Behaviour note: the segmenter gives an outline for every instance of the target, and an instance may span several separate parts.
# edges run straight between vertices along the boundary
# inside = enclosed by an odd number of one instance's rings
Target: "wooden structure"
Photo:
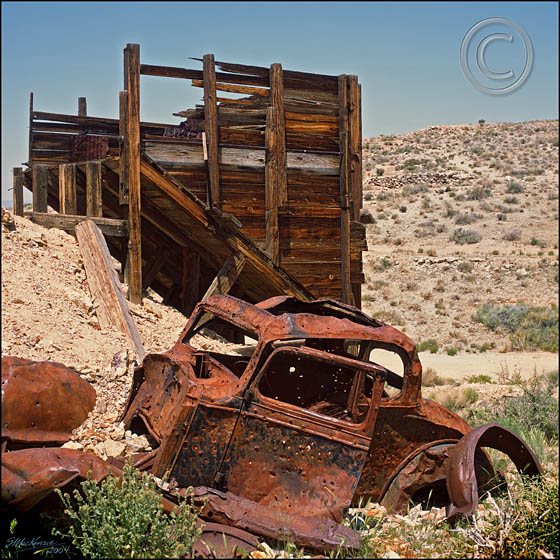
[[[105,233],[111,253],[120,261],[129,285],[129,299],[139,302],[142,290],[150,285],[166,302],[188,313],[207,292],[230,290],[233,294],[253,302],[278,294],[291,294],[304,299],[328,297],[361,306],[362,251],[366,249],[365,230],[359,220],[362,203],[361,176],[361,92],[356,75],[330,76],[284,70],[279,63],[268,68],[217,62],[211,54],[201,58],[202,70],[141,64],[139,45],[129,44],[124,50],[124,87],[119,96],[119,119],[88,117],[85,98],[80,98],[78,116],[35,111],[31,93],[28,169],[22,174],[14,169],[14,186],[21,183],[33,191],[33,216],[38,222],[70,230],[88,215]],[[204,104],[173,113],[186,118],[192,134],[175,134],[179,127],[162,123],[139,122],[141,75],[192,80],[192,85],[203,89]],[[46,214],[47,204],[61,214]]]

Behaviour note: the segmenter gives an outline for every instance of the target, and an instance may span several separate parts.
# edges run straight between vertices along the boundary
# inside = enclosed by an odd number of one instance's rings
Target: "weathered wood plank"
[[[48,166],[43,164],[36,164],[33,165],[32,172],[33,194],[33,212],[47,212],[48,173]]]
[[[203,149],[201,145],[156,142],[144,141],[145,154],[158,163],[166,167],[176,163],[177,167],[184,168],[204,165]],[[326,175],[338,175],[339,165],[339,155],[316,153],[294,152],[287,152],[287,159],[288,173],[293,170],[304,171]],[[261,149],[239,148],[222,147],[218,159],[219,165],[223,165],[264,169],[266,152]]]
[[[87,99],[84,97],[79,97],[78,100],[78,116],[87,116]]]
[[[71,163],[67,164],[61,164],[59,167],[59,191],[60,213],[63,214],[76,215],[77,213],[76,169],[76,164]]]
[[[89,216],[98,217],[102,217],[103,210],[102,195],[102,167],[100,162],[86,162],[86,214]]]
[[[14,215],[23,216],[24,209],[23,198],[23,188],[24,180],[22,171],[22,167],[13,167],[13,209]]]
[[[349,188],[350,202],[350,212],[353,220],[359,220],[360,218],[362,179],[361,135],[360,126],[361,126],[359,88],[358,80],[356,75],[352,75],[348,77],[348,138],[350,182]]]
[[[142,287],[141,224],[141,193],[140,170],[140,93],[139,89],[140,69],[140,47],[136,44],[127,44],[126,50],[126,68],[128,100],[127,107],[127,128],[125,139],[127,146],[128,161],[129,207],[129,289],[128,298],[135,303],[141,303]]]
[[[278,113],[275,107],[269,107],[267,115],[266,142],[267,148],[266,152],[265,171],[265,216],[266,248],[268,253],[274,264],[279,265],[279,239],[278,218],[279,190],[279,158],[280,156],[278,143],[279,139],[278,133],[279,119]]]
[[[198,300],[200,288],[200,254],[187,246],[182,249],[182,280],[181,303],[183,315],[190,316]]]
[[[106,328],[114,326],[127,335],[141,362],[146,354],[142,344],[140,336],[130,313],[129,307],[123,294],[115,271],[113,267],[110,254],[105,240],[102,233],[92,220],[87,220],[76,225],[76,234],[79,246],[83,259],[91,295],[98,305],[96,313],[101,327]]]
[[[84,126],[89,130],[93,130],[97,127],[101,130],[105,129],[117,132],[119,125],[119,119],[104,118],[100,117],[71,115],[65,114],[32,111],[32,115],[33,121],[49,121],[60,123],[67,123]],[[141,122],[140,124],[143,129],[150,130],[159,130],[163,132],[168,123],[163,123]],[[33,127],[39,126],[39,123],[33,122]]]
[[[120,148],[119,171],[119,204],[124,205],[128,205],[129,201],[128,178],[129,165],[128,148],[128,142],[123,141],[128,134],[128,92],[125,90],[119,92],[119,133],[123,140]]]
[[[232,84],[228,84],[216,82],[215,87],[216,90],[242,94],[249,95],[254,95],[262,97],[270,97],[270,90],[264,88],[244,86]],[[192,80],[192,86],[201,88],[205,87],[203,81],[199,80]]]
[[[152,257],[148,259],[148,264],[143,269],[142,275],[143,287],[144,290],[148,288],[166,263],[168,261],[169,255],[168,251],[163,246],[159,246]]]
[[[233,253],[226,261],[214,279],[201,300],[203,301],[216,294],[226,295],[230,290],[244,268],[246,261],[246,257],[239,253]]]
[[[286,117],[284,107],[283,74],[282,66],[276,63],[271,65],[269,72],[270,80],[271,104],[275,111],[275,125],[274,132],[276,136],[275,140],[276,158],[276,171],[277,175],[276,184],[276,189],[277,205],[282,206],[286,204],[288,199],[287,186],[287,177],[286,130]]]
[[[30,92],[29,105],[29,119],[28,142],[28,166],[32,168],[33,167],[32,152],[33,128],[33,113],[34,115],[33,106],[33,92]]]
[[[93,221],[101,230],[106,235],[116,237],[128,237],[128,221],[119,219],[95,217],[72,215],[31,212],[29,215],[33,222],[49,228],[54,227],[69,232],[73,232],[77,224],[89,219]]]
[[[219,177],[218,142],[218,122],[216,98],[216,80],[214,62],[214,57],[211,53],[203,56],[203,74],[205,131],[208,150],[208,157],[207,161],[209,185],[210,187],[209,196],[210,206],[214,206],[220,209],[221,203]]]
[[[141,74],[164,77],[201,80],[203,79],[203,72],[199,70],[188,69],[179,67],[162,66],[141,64]],[[246,75],[222,73],[216,73],[216,78],[221,82],[242,84],[260,86],[268,86],[268,82],[266,78]],[[202,61],[202,59],[197,60]]]
[[[340,75],[338,82],[339,110],[339,133],[341,154],[340,161],[340,204],[341,208],[340,223],[341,275],[341,300],[345,303],[352,303],[352,295],[350,281],[350,253],[349,249],[350,227],[350,218],[349,195],[350,186],[349,165],[348,132],[348,77],[345,75]]]

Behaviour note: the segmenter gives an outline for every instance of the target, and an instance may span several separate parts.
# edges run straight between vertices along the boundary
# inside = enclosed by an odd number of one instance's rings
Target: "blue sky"
[[[558,4],[554,2],[379,3],[231,2],[200,3],[194,2],[2,2],[2,199],[11,199],[11,168],[27,160],[28,94],[33,90],[35,110],[76,114],[78,96],[88,97],[88,115],[118,118],[118,93],[122,86],[122,49],[129,43],[140,43],[142,63],[201,68],[200,64],[187,58],[214,52],[216,60],[266,66],[278,61],[287,69],[333,74],[358,74],[363,89],[363,137],[412,131],[429,125],[472,123],[482,118],[489,122],[558,119]],[[515,92],[497,97],[480,92],[465,78],[460,65],[460,46],[463,38],[472,25],[488,17],[503,17],[515,21],[529,35],[534,51],[534,65],[527,81]],[[151,121],[180,122],[170,114],[200,102],[201,90],[184,80],[141,77],[141,119]],[[484,58],[490,70],[503,72],[510,69],[517,75],[522,71],[525,52],[519,37],[514,34],[514,42],[495,41],[488,45]],[[490,33],[506,31],[495,25],[476,35],[474,45]]]

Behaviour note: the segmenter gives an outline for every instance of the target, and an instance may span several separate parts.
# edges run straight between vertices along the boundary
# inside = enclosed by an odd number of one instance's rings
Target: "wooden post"
[[[59,193],[60,213],[63,214],[77,215],[77,203],[76,180],[76,164],[69,163],[71,164],[59,164]]]
[[[353,296],[351,291],[350,278],[350,213],[349,196],[350,184],[348,128],[348,77],[341,74],[338,78],[339,129],[340,149],[341,153],[340,172],[340,198],[341,220],[341,236],[340,240],[341,258],[341,300],[345,303],[352,303]]]
[[[361,145],[361,137],[360,130],[361,126],[360,111],[360,94],[358,80],[356,75],[352,75],[348,77],[348,114],[349,134],[348,143],[349,149],[350,189],[350,203],[352,219],[356,221],[360,221],[360,213],[362,193],[362,168]]]
[[[183,247],[182,292],[181,296],[182,312],[184,315],[189,316],[198,301],[200,288],[200,257],[199,253],[187,247]]]
[[[78,100],[78,116],[87,116],[87,101],[85,97],[79,97]]]
[[[266,249],[275,265],[279,265],[279,242],[278,209],[279,191],[278,187],[279,175],[278,171],[280,158],[277,129],[278,121],[278,114],[275,107],[267,107],[266,132],[265,139],[266,143],[265,170],[265,225]]]
[[[126,90],[119,93],[119,135],[121,138],[119,164],[119,205],[128,205],[129,201],[128,194],[128,173],[129,167],[128,150],[128,142],[124,140],[128,137],[128,93]]]
[[[102,167],[100,162],[86,162],[86,216],[102,217]]]
[[[283,88],[283,73],[281,64],[275,63],[270,66],[269,76],[270,82],[270,86],[271,106],[276,110],[276,125],[275,129],[277,149],[277,188],[278,200],[277,204],[281,206],[286,205],[288,200],[287,193],[287,158],[286,145],[285,122],[284,97]]]
[[[101,232],[92,220],[86,220],[74,226],[80,250],[82,254],[91,296],[98,304],[96,313],[101,327],[106,328],[110,326],[114,326],[127,335],[140,360],[144,359],[145,353],[140,336],[131,315],[125,298],[121,290],[106,242]]]
[[[140,92],[139,88],[140,74],[140,48],[138,44],[127,44],[125,54],[128,98],[127,109],[127,133],[124,140],[127,145],[128,161],[129,205],[129,244],[128,248],[129,256],[129,287],[128,296],[129,300],[135,303],[141,303],[142,289],[141,227],[140,162]]]
[[[156,250],[151,258],[148,258],[148,264],[144,268],[142,273],[143,289],[147,289],[156,277],[169,258],[168,252],[164,247],[160,246]]]
[[[214,54],[205,54],[203,58],[204,107],[205,132],[208,145],[208,163],[207,161],[209,187],[208,206],[214,206],[221,209],[221,201],[219,179],[218,140],[218,124],[216,98],[216,83]]]
[[[29,107],[29,120],[28,143],[28,165],[31,169],[33,165],[32,152],[33,128],[33,92],[30,92]]]
[[[33,199],[33,212],[47,212],[48,173],[48,167],[43,164],[37,164],[32,167]]]
[[[239,253],[233,253],[226,261],[216,276],[201,300],[203,301],[216,294],[224,295],[228,293],[242,271],[246,261],[246,257]]]
[[[14,167],[13,170],[13,211],[14,215],[20,216],[24,216],[23,201],[23,176],[21,167]]]

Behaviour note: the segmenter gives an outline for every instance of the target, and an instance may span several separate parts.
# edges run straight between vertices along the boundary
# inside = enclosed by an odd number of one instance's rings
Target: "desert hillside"
[[[363,309],[402,329],[416,342],[433,339],[438,343],[438,352],[476,352],[480,349],[511,350],[510,339],[505,331],[493,331],[472,319],[472,314],[486,302],[500,305],[525,303],[529,306],[549,306],[558,302],[558,121],[535,121],[523,123],[489,123],[455,126],[434,126],[408,134],[376,137],[363,140],[364,182],[364,210],[369,211],[373,223],[367,226],[369,251],[364,260],[366,284],[363,288]]]

